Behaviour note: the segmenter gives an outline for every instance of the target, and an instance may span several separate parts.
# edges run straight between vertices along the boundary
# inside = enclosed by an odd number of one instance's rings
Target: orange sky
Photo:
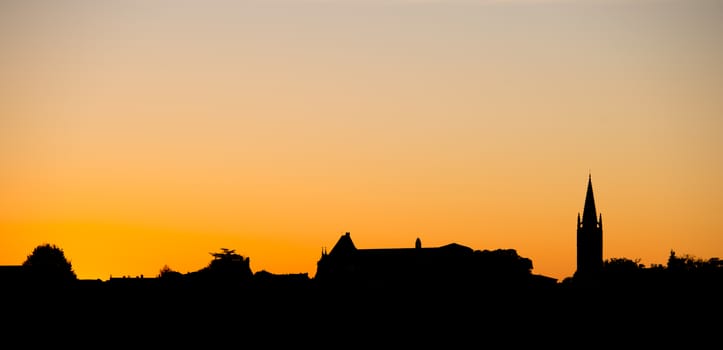
[[[80,278],[106,279],[112,276],[155,276],[165,264],[180,273],[201,270],[223,246],[250,258],[252,271],[313,274],[323,246],[330,249],[347,230],[358,248],[412,247],[417,236],[428,247],[456,242],[477,249],[511,248],[533,261],[533,272],[561,279],[575,272],[576,216],[582,209],[588,176],[591,172],[597,207],[603,216],[604,258],[627,257],[648,265],[666,263],[670,250],[703,258],[723,257],[723,153],[723,3],[711,0],[525,1],[281,0],[263,1],[3,1],[0,10],[0,264],[21,264],[37,244],[52,243],[62,248]]]

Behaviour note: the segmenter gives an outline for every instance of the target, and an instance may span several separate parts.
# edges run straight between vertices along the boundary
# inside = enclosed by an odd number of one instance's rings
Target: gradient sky
[[[52,243],[63,249],[79,278],[102,279],[123,276],[156,276],[164,265],[183,273],[202,269],[222,247],[249,257],[253,271],[314,274],[323,247],[330,249],[347,230],[358,248],[411,248],[418,236],[425,247],[459,243],[478,250],[513,249],[533,262],[533,272],[561,279],[572,275],[576,267],[576,219],[583,206],[588,174],[592,175],[597,207],[603,218],[603,258],[634,258],[647,266],[666,263],[671,250],[701,258],[723,257],[723,12],[723,2],[690,0],[548,1],[261,0],[257,1],[6,1],[0,7],[0,264],[19,265],[39,244]]]

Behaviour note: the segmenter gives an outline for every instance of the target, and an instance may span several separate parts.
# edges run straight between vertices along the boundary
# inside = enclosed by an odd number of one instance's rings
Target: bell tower
[[[598,217],[596,209],[591,179],[591,175],[589,175],[586,194],[582,216],[578,212],[577,223],[577,269],[575,274],[579,276],[588,276],[595,275],[602,269],[603,263],[602,217],[601,213]]]

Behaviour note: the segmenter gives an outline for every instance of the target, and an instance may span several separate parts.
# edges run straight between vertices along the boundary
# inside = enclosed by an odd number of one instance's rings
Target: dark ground
[[[59,289],[50,288],[7,292],[3,298],[4,339],[9,342],[14,338],[22,344],[37,345],[112,347],[126,346],[143,347],[233,347],[237,348],[318,347],[348,348],[353,347],[408,348],[414,346],[453,348],[510,348],[529,347],[622,348],[719,347],[721,340],[722,295],[719,290],[672,289],[668,290],[558,288],[535,290],[512,289],[506,290],[410,288],[383,289],[361,288],[232,288],[228,289],[200,288],[118,288],[113,288]]]

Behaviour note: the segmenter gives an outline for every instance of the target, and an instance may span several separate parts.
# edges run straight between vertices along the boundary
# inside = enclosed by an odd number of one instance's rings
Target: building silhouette
[[[358,249],[353,243],[350,233],[346,232],[339,239],[330,252],[323,250],[317,265],[315,280],[323,284],[348,285],[377,288],[400,287],[480,287],[491,288],[552,286],[556,284],[557,279],[532,273],[532,261],[518,255],[514,249],[478,250],[455,243],[437,247],[422,247],[421,239],[417,238],[413,247],[403,248],[386,248]]]
[[[473,253],[473,249],[457,244],[450,244],[442,247],[422,248],[420,238],[416,239],[414,248],[391,248],[357,249],[349,232],[345,232],[339,239],[330,252],[323,251],[320,259],[317,264],[317,271],[315,279],[322,282],[345,283],[358,283],[374,286],[387,286],[391,283],[411,282],[413,280],[440,278],[443,271],[448,273],[456,270],[452,265],[460,265],[464,259]]]
[[[582,216],[578,212],[577,223],[577,268],[575,273],[575,277],[593,277],[599,274],[603,266],[603,247],[602,224],[602,214],[597,215],[591,179],[589,174],[586,194]]]

